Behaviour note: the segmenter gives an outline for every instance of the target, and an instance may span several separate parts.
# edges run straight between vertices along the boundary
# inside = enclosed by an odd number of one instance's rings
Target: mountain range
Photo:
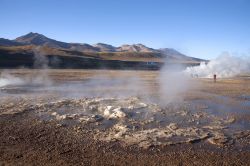
[[[84,43],[70,43],[58,41],[54,39],[49,38],[41,34],[31,32],[27,34],[16,38],[17,39],[12,40],[0,38],[0,59],[4,59],[8,59],[5,63],[12,61],[10,60],[15,61],[13,54],[18,55],[22,54],[23,56],[34,55],[34,50],[39,53],[48,57],[55,56],[60,59],[61,57],[84,58],[84,59],[88,58],[102,60],[111,60],[133,62],[149,62],[162,63],[168,61],[182,63],[199,63],[202,59],[195,58],[187,56],[171,48],[154,49],[146,46],[142,44],[134,44],[130,45],[126,44],[118,47],[103,43],[99,43],[92,45]],[[4,62],[0,63],[0,68],[3,63]],[[4,64],[4,66],[8,66],[8,64]],[[19,60],[21,57],[19,55]]]

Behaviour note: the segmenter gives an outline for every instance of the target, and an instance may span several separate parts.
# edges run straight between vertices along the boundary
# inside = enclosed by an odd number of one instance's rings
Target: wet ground
[[[23,165],[32,163],[41,164],[77,164],[81,165],[114,164],[125,165],[129,163],[135,165],[159,165],[211,165],[249,165],[250,149],[250,78],[246,75],[228,79],[220,79],[215,83],[209,79],[192,78],[187,83],[194,85],[177,94],[173,100],[166,100],[166,95],[161,95],[161,89],[158,80],[159,72],[141,71],[65,70],[49,70],[45,71],[17,70],[8,72],[5,78],[21,78],[20,81],[0,87],[0,105],[1,133],[5,133],[1,137],[1,149],[0,158],[2,163],[19,164]]]

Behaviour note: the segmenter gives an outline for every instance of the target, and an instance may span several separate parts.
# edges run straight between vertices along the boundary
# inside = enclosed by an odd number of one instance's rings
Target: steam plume
[[[217,59],[212,60],[206,64],[205,62],[201,63],[200,66],[191,67],[187,67],[185,71],[183,72],[189,75],[195,75],[199,77],[203,77],[210,78],[215,74],[219,77],[222,78],[226,78],[231,77],[244,73],[249,73],[250,71],[250,57],[248,56],[235,56],[229,54],[229,53],[225,53],[216,58]]]
[[[24,83],[25,82],[21,79],[13,76],[8,73],[9,72],[3,71],[0,75],[0,88],[8,85],[19,85]]]

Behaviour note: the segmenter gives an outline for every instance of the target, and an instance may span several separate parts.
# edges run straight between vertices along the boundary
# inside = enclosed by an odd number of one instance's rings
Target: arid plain
[[[162,165],[247,165],[250,161],[250,78],[248,74],[226,79],[217,79],[216,84],[213,79],[203,78],[193,78],[183,79],[170,76],[170,79],[165,82],[160,79],[164,73],[157,71],[88,70],[39,70],[20,69],[16,70],[3,70],[6,79],[12,79],[12,84],[0,87],[0,124],[1,128],[0,157],[1,164],[31,164],[42,165],[46,164],[69,165],[80,164],[84,165],[97,164],[107,165],[126,164],[136,165],[141,164]],[[173,90],[177,85],[178,91]],[[172,93],[164,93],[165,90]]]

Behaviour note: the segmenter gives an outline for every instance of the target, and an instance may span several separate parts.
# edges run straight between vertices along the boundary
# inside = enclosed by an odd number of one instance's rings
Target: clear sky
[[[30,32],[37,32],[54,39],[67,42],[76,42],[94,44],[100,42],[115,45],[141,43],[154,48],[160,48],[167,47],[176,49],[190,56],[211,59],[226,51],[234,53],[250,53],[250,0],[0,0],[0,37],[12,39]]]

